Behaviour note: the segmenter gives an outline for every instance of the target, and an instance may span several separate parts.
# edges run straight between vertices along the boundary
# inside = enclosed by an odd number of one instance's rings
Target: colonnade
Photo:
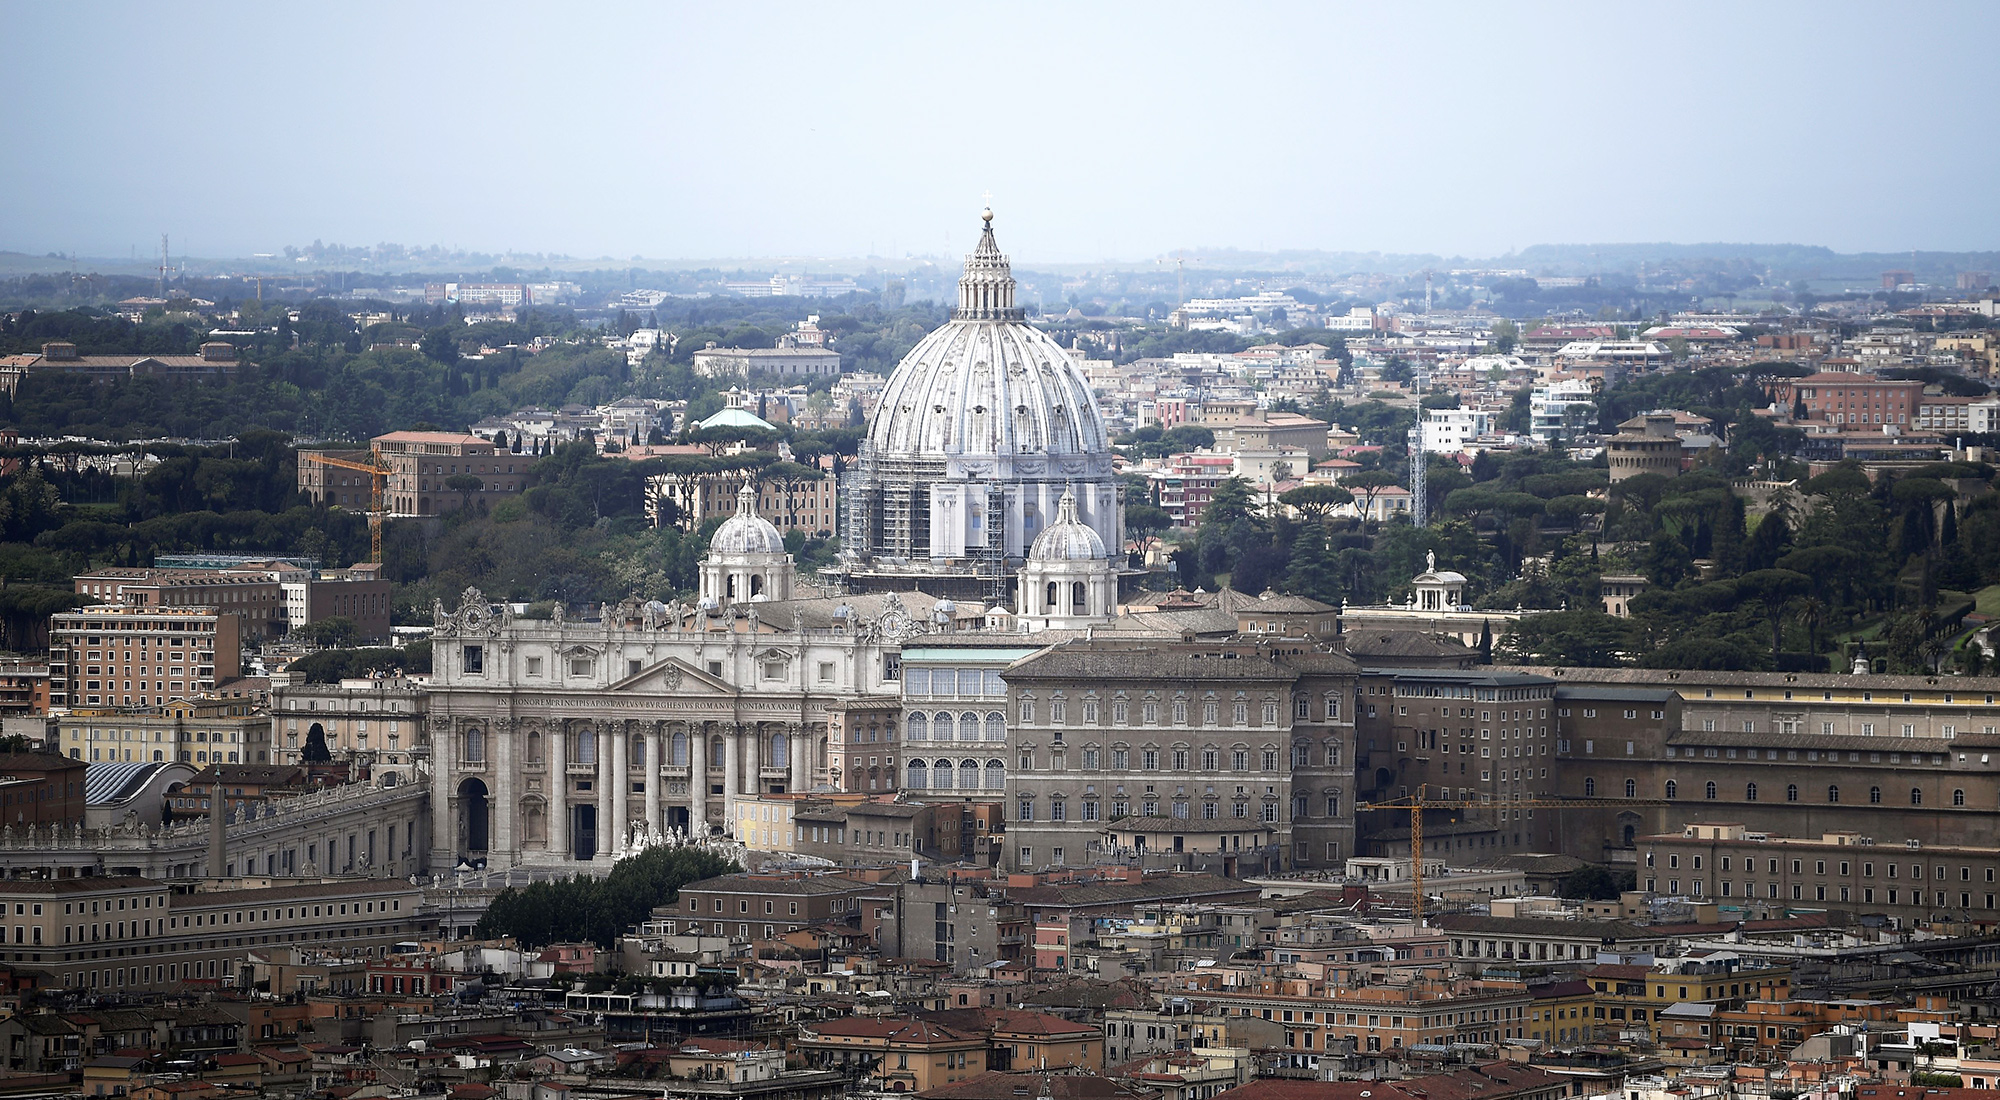
[[[671,827],[688,831],[709,824],[733,831],[738,798],[777,791],[809,791],[821,769],[827,734],[825,724],[792,722],[668,721],[606,718],[530,719],[433,716],[431,785],[435,866],[453,866],[459,858],[487,859],[489,868],[551,861],[608,859],[629,847],[637,834],[664,835]]]

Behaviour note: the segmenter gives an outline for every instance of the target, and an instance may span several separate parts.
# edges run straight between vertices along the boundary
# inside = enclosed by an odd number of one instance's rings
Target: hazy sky
[[[1489,255],[1540,242],[1749,241],[1823,244],[1842,251],[2000,248],[2000,145],[1992,136],[2000,3],[1463,4],[637,4],[115,4],[7,2],[8,167],[0,175],[0,249],[110,256],[156,251],[163,230],[200,256],[246,255],[318,240],[657,257],[965,253],[972,245],[983,195],[990,190],[1003,246],[1023,260],[1147,259],[1176,248],[1315,248]]]

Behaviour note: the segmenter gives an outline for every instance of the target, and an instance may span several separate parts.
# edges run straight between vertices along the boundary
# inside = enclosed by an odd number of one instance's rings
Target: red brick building
[[[1923,382],[1886,380],[1874,375],[1844,372],[1822,372],[1780,383],[1778,397],[1781,405],[1797,419],[1855,428],[1895,425],[1906,431],[1916,424],[1922,398]]]

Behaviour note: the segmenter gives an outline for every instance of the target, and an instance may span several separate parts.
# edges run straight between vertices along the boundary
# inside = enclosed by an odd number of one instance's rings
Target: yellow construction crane
[[[1408,809],[1410,814],[1411,888],[1411,914],[1414,929],[1422,929],[1424,899],[1423,876],[1423,813],[1424,809],[1517,808],[1551,807],[1579,809],[1670,804],[1664,799],[1579,797],[1575,798],[1487,799],[1428,799],[1425,793],[1428,785],[1420,785],[1415,794],[1383,802],[1360,804],[1359,810]]]
[[[372,562],[382,564],[382,526],[386,516],[385,498],[387,477],[394,472],[378,452],[370,450],[367,461],[337,458],[313,452],[302,452],[301,457],[314,464],[370,474],[371,502],[367,514],[370,526]]]

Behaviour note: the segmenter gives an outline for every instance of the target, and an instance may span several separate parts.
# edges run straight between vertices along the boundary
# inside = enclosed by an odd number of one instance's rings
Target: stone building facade
[[[1011,716],[1006,867],[1017,870],[1089,864],[1105,857],[1237,875],[1325,865],[1331,852],[1351,852],[1353,720],[1346,703],[1354,691],[1355,667],[1344,656],[1310,645],[1239,645],[1093,637],[1070,641],[1015,663],[1005,674]],[[1119,836],[1169,836],[1167,851],[1114,848]]]
[[[675,830],[706,835],[727,830],[739,795],[805,791],[826,780],[829,766],[829,708],[875,697],[892,702],[900,672],[896,656],[904,639],[926,628],[899,594],[733,602],[695,608],[629,600],[587,619],[522,620],[470,589],[454,612],[437,611],[428,709],[434,864],[484,860],[489,867],[573,863],[601,869],[645,839]]]

